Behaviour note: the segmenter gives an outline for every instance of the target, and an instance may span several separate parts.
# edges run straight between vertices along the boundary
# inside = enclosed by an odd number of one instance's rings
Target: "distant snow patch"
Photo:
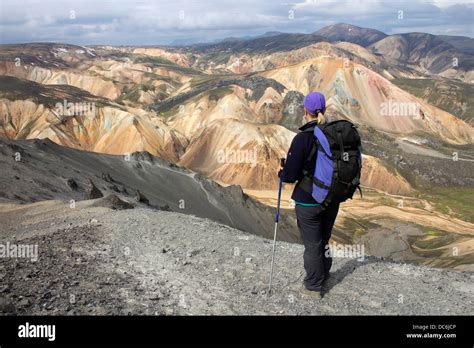
[[[79,46],[82,47],[87,53],[88,54],[94,57],[96,56],[96,54],[92,52],[95,51],[94,49],[83,46]]]

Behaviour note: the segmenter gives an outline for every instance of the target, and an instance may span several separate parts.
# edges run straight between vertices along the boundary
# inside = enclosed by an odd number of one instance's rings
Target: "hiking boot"
[[[302,295],[310,297],[317,299],[321,299],[322,297],[321,291],[317,291],[308,289],[303,285],[300,291]]]

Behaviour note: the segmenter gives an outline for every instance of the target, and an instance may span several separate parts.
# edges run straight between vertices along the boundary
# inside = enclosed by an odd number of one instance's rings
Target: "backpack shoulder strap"
[[[316,136],[313,136],[314,139],[313,144],[309,153],[306,159],[306,162],[310,162],[313,158],[316,153],[318,145],[318,140]],[[316,127],[317,126],[313,126],[301,132],[305,132],[314,134],[314,130]],[[310,176],[310,174],[305,170],[303,170],[303,174],[306,176]]]
[[[317,126],[313,126],[301,132],[313,133],[313,143],[307,157],[305,161],[305,163],[310,163],[311,161],[315,161],[314,156],[317,155],[317,151],[319,143],[317,138],[314,134],[314,130]],[[312,176],[314,176],[306,170],[304,168],[303,171],[303,177],[298,181],[297,186],[302,188],[305,191],[311,194],[312,192],[312,184],[313,180]]]

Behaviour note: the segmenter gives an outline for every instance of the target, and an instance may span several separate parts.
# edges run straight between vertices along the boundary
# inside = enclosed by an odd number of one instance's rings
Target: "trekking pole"
[[[281,198],[282,184],[282,179],[280,176],[279,180],[278,199],[277,204],[277,208],[275,220],[274,236],[273,247],[272,255],[271,268],[270,275],[268,292],[269,294],[271,293],[272,281],[273,270],[275,253],[277,231],[279,218],[280,202]],[[284,167],[285,163],[285,159],[281,157],[280,162],[280,167]]]

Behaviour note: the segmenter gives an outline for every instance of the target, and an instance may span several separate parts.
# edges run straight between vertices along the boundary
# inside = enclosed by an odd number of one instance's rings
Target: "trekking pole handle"
[[[275,222],[278,223],[279,217],[280,206],[281,196],[282,187],[283,181],[281,176],[279,179],[278,195],[277,204],[277,209],[276,213]],[[285,158],[281,158],[280,161],[280,166],[283,168],[285,164]]]

